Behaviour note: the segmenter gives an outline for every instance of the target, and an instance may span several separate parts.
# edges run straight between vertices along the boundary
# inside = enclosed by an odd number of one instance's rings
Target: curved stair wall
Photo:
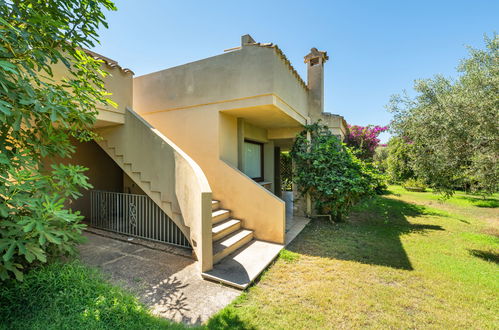
[[[95,130],[103,139],[96,141],[102,148],[122,169],[172,220],[189,239],[200,265],[202,272],[211,269],[213,264],[212,245],[212,192],[207,180],[201,168],[185,153],[177,146],[133,111],[127,108],[125,112],[125,124]]]

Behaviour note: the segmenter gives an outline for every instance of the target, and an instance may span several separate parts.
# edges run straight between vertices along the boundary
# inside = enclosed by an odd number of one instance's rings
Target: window
[[[251,178],[257,181],[263,181],[263,145],[264,144],[252,141],[246,140],[244,141],[243,156],[243,172]]]

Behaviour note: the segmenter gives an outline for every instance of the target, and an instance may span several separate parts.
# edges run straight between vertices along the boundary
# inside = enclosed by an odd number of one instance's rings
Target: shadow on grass
[[[496,263],[494,264],[499,264],[499,253],[491,252],[493,251],[473,250],[469,250],[470,254],[478,258],[482,259],[486,261]]]
[[[424,207],[381,196],[377,196],[369,200],[359,204],[344,223],[332,224],[324,220],[313,220],[294,242],[288,246],[288,250],[298,253],[328,258],[355,261],[367,264],[379,265],[408,270],[412,270],[413,268],[400,240],[400,236],[416,232],[425,235],[428,231],[444,230],[441,226],[425,224],[413,224],[408,221],[408,217],[416,217],[429,214]]]
[[[257,329],[253,326],[249,325],[245,322],[238,316],[236,312],[229,308],[226,308],[217,314],[208,321],[207,325],[207,329],[229,329],[244,330],[248,330]]]
[[[456,198],[464,200],[469,202],[474,206],[484,208],[499,208],[499,200],[492,198],[485,198],[477,196],[478,197],[466,196],[456,196]]]

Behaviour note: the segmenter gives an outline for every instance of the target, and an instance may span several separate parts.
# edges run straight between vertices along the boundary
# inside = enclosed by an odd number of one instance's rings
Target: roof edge
[[[251,42],[247,42],[242,44],[243,48],[245,46],[254,46],[273,49],[283,62],[286,64],[288,68],[296,78],[302,87],[308,90],[308,86],[293,66],[282,50],[276,44],[270,43]]]
[[[131,73],[132,75],[136,75],[135,74],[132,70],[128,68],[124,68],[118,64],[118,62],[102,55],[93,51],[84,48],[80,48],[88,55],[94,58],[94,59],[101,60],[109,67],[113,68],[117,68],[124,73]]]

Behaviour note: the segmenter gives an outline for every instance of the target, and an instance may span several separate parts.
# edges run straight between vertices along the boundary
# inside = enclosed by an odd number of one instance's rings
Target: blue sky
[[[432,77],[435,73],[453,77],[458,61],[467,55],[465,46],[483,47],[483,33],[499,32],[499,1],[486,0],[378,1],[197,1],[186,0],[178,1],[143,0],[137,1],[115,0],[119,11],[108,13],[109,29],[100,30],[101,42],[94,50],[117,61],[140,75],[219,54],[225,49],[240,45],[240,35],[250,33],[257,42],[272,42],[279,45],[301,76],[306,80],[306,68],[302,58],[313,47],[327,51],[330,58],[325,67],[325,111],[343,115],[349,123],[362,125],[373,124],[386,125],[392,117],[385,109],[390,95],[411,89],[414,79]],[[385,134],[381,139],[385,142],[389,135]]]

